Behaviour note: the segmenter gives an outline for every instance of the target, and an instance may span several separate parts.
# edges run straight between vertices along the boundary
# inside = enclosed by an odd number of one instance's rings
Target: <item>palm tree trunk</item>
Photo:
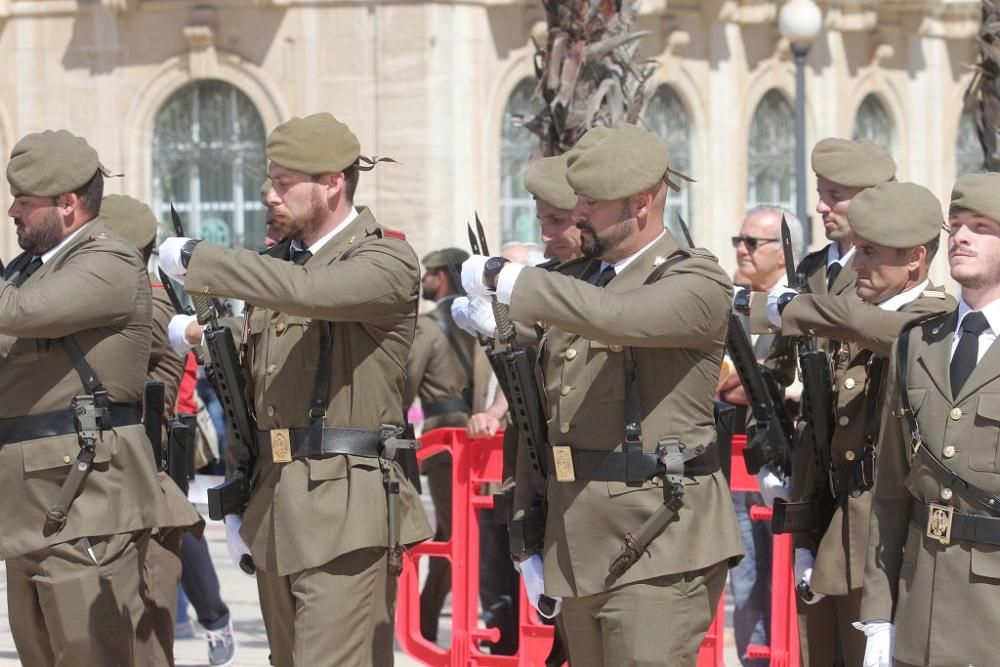
[[[982,0],[982,23],[977,41],[980,53],[980,61],[977,65],[975,75],[966,94],[966,102],[974,112],[978,136],[984,152],[984,168],[989,171],[1000,171],[1000,2],[996,0]]]

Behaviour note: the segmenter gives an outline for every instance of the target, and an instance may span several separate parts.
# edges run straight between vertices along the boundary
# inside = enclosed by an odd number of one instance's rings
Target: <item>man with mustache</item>
[[[995,665],[998,631],[997,592],[1000,581],[1000,448],[1000,349],[994,342],[1000,327],[1000,173],[963,175],[953,187],[948,227],[950,276],[962,286],[958,308],[913,324],[902,332],[891,353],[889,396],[881,436],[881,449],[872,505],[861,615],[868,641],[864,664],[879,667],[894,665]]]

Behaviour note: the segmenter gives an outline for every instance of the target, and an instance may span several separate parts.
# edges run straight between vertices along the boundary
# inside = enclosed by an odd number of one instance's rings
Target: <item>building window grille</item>
[[[668,148],[670,167],[694,177],[692,170],[693,138],[687,112],[683,103],[675,91],[669,85],[660,85],[650,99],[645,112],[644,118],[646,127],[660,137]],[[683,238],[677,222],[677,215],[681,214],[691,231],[696,226],[691,207],[691,186],[696,185],[674,177],[673,180],[681,186],[680,191],[668,190],[664,221],[672,233],[679,239]]]
[[[853,138],[858,139],[864,138],[872,141],[891,153],[894,147],[894,135],[893,124],[883,104],[875,94],[869,94],[864,99],[859,107],[855,118]]]
[[[524,187],[523,179],[524,171],[537,154],[537,141],[535,135],[523,126],[523,121],[529,120],[538,112],[541,102],[535,95],[535,82],[531,79],[525,79],[519,82],[509,97],[503,116],[501,135],[501,181],[500,204],[501,238],[505,242],[511,241],[536,242],[540,240],[540,232],[533,198]]]
[[[775,205],[794,211],[796,207],[794,111],[787,99],[778,90],[771,90],[763,97],[754,113],[750,127],[748,153],[748,179],[747,202],[748,208],[760,205]]]

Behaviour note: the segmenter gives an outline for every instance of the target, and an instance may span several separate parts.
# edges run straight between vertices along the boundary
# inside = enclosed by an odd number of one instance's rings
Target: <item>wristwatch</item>
[[[484,274],[483,278],[485,286],[491,291],[496,291],[499,274],[502,268],[510,261],[502,257],[491,257],[486,262],[484,268]]]
[[[784,308],[796,297],[799,295],[795,292],[786,292],[778,297],[777,302],[777,306],[779,317],[783,312]]]
[[[195,248],[200,241],[200,239],[188,239],[182,247],[180,251],[180,257],[182,266],[187,269],[191,256]]]

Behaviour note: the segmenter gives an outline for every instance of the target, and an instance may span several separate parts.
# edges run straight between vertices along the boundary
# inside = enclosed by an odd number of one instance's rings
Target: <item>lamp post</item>
[[[810,247],[812,239],[812,227],[806,204],[806,164],[805,153],[806,149],[805,126],[805,67],[807,57],[811,44],[822,28],[822,13],[813,0],[788,0],[781,8],[778,18],[780,34],[789,41],[796,68],[795,113],[795,159],[796,181],[796,213],[803,224],[805,248]]]

